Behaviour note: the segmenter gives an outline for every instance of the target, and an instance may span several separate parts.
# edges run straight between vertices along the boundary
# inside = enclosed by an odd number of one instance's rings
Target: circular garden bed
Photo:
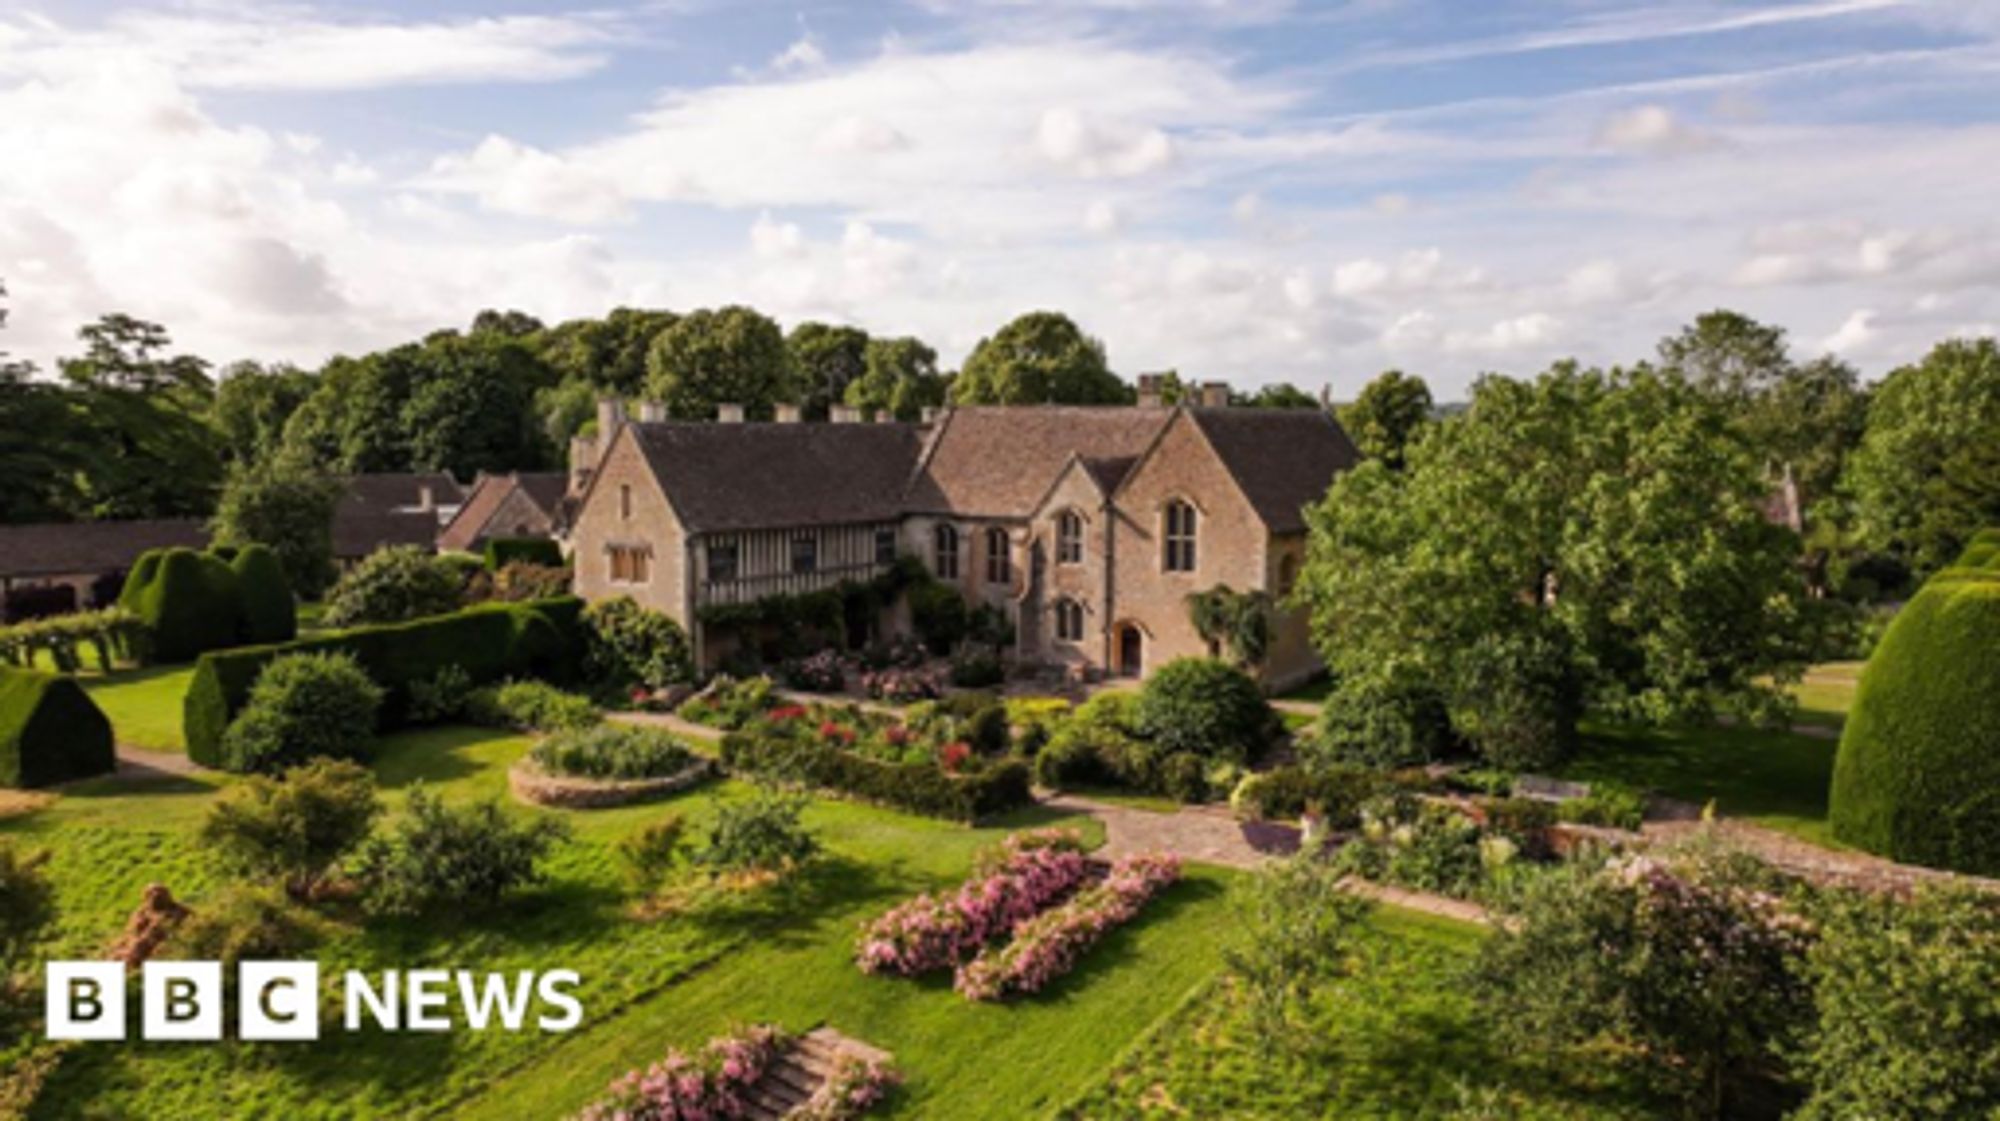
[[[697,758],[680,772],[668,776],[633,779],[593,779],[547,773],[530,757],[523,757],[509,769],[509,785],[514,796],[524,802],[547,807],[576,809],[605,808],[659,799],[680,792],[708,778],[714,771],[713,761]]]
[[[593,728],[559,732],[544,739],[509,769],[509,787],[517,799],[537,805],[564,808],[602,808],[668,797],[709,777],[715,771],[714,761],[697,755],[671,736],[658,730],[616,725],[600,725]]]

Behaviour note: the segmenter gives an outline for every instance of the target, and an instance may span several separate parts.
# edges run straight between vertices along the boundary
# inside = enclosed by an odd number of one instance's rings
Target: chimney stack
[[[640,404],[640,418],[643,423],[660,423],[666,421],[667,416],[664,404],[656,401],[645,401]]]
[[[743,423],[745,414],[744,405],[733,403],[723,403],[717,405],[717,422],[726,424]]]
[[[921,423],[927,425],[935,424],[940,418],[943,411],[941,407],[933,406],[923,406],[920,415]]]
[[[802,408],[795,404],[786,404],[782,403],[775,406],[775,420],[779,423],[799,423],[802,418]]]
[[[1199,391],[1199,404],[1205,408],[1227,408],[1230,402],[1230,390],[1227,383],[1218,381],[1203,382]]]
[[[601,447],[608,447],[611,439],[626,420],[624,403],[618,398],[599,398],[597,405],[597,435]]]
[[[834,423],[850,424],[858,422],[861,418],[859,408],[845,405],[833,405],[830,409],[829,419]]]
[[[1145,408],[1156,408],[1162,404],[1163,375],[1155,373],[1137,375],[1137,406]]]

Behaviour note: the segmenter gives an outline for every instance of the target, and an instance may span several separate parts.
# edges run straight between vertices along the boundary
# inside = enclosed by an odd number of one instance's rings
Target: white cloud
[[[1601,147],[1625,152],[1650,155],[1675,155],[1712,149],[1720,143],[1714,135],[1690,126],[1665,107],[1657,105],[1645,105],[1608,115],[1599,123],[1593,135],[1593,142]]]
[[[1871,309],[1858,309],[1850,314],[1835,331],[1822,342],[1823,349],[1831,353],[1845,355],[1862,350],[1875,338],[1877,333],[1873,326],[1877,314]]]
[[[1083,221],[1083,225],[1086,231],[1101,235],[1116,233],[1124,223],[1124,215],[1115,203],[1103,199],[1099,199],[1092,202],[1086,210]]]
[[[817,69],[825,65],[826,57],[821,49],[810,36],[802,36],[774,58],[771,64],[773,69],[782,72]]]

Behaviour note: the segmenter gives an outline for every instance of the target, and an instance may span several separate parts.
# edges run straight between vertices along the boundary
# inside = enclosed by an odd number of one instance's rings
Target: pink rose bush
[[[856,962],[864,972],[909,976],[958,965],[989,943],[1074,892],[1090,875],[1080,835],[1072,830],[1048,829],[1012,834],[978,862],[978,874],[949,895],[921,894],[867,924],[857,945]]]
[[[800,1105],[786,1115],[787,1121],[849,1121],[862,1115],[885,1097],[889,1090],[901,1082],[901,1075],[888,1062],[843,1052],[836,1060],[826,1079],[806,1102]]]
[[[643,1071],[632,1071],[613,1083],[604,1098],[579,1113],[573,1121],[719,1121],[746,1115],[748,1091],[760,1080],[790,1041],[778,1028],[760,1024],[711,1040],[701,1052],[691,1055],[675,1050]]]
[[[956,990],[970,1000],[995,1000],[1011,993],[1034,993],[1071,970],[1082,954],[1113,930],[1134,918],[1144,904],[1181,876],[1180,860],[1175,854],[1161,853],[1130,856],[1117,862],[1102,882],[1078,892],[1064,904],[1018,924],[1007,944],[982,950],[976,958],[958,967],[955,980]]]

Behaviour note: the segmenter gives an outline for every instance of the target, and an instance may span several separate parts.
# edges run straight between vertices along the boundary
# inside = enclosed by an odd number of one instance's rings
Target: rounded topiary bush
[[[296,636],[296,603],[280,559],[272,549],[259,543],[242,548],[231,562],[243,611],[244,637],[249,643],[260,644],[289,641]]]
[[[1132,710],[1133,729],[1168,752],[1189,752],[1206,759],[1226,759],[1239,763],[1253,762],[1279,731],[1280,721],[1249,674],[1220,659],[1181,657],[1160,668],[1146,681]]]
[[[340,653],[282,655],[265,665],[252,686],[247,703],[227,728],[222,739],[223,767],[236,772],[271,772],[321,757],[355,759],[365,755],[374,735],[384,691],[369,678],[352,655]]]
[[[189,662],[204,652],[238,644],[242,622],[241,606],[234,571],[216,555],[183,548],[167,550],[153,568],[151,578],[138,588],[133,609],[151,633],[153,655],[159,662]]]
[[[2000,874],[2000,694],[2000,575],[1961,567],[1935,576],[1895,618],[1864,669],[1837,755],[1830,797],[1830,824],[1839,840],[1897,860],[1985,875]]]
[[[340,578],[327,597],[324,621],[332,627],[399,622],[452,613],[462,605],[462,584],[448,566],[428,551],[414,546],[392,546],[376,550]]]

